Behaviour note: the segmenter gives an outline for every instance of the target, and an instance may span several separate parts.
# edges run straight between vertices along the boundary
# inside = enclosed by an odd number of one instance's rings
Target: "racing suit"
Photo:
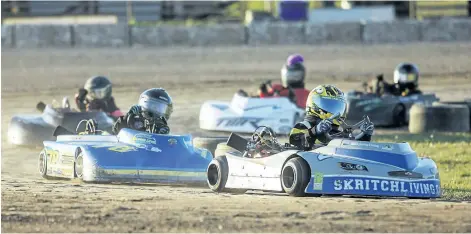
[[[86,89],[81,88],[77,94],[75,96],[75,101],[78,109],[83,112],[88,111],[97,110],[102,111],[106,113],[115,119],[123,115],[119,108],[116,105],[113,97],[112,96],[106,99],[96,99],[90,100],[86,97],[87,93]]]
[[[261,83],[259,90],[259,94],[260,98],[278,97],[280,96],[284,97],[288,97],[295,102],[298,107],[304,109],[306,106],[306,100],[309,94],[309,90],[308,90],[303,87],[296,87],[292,86],[288,88],[283,87],[281,84],[277,84],[263,83],[262,85]]]
[[[383,77],[383,75],[378,75],[375,79],[371,80],[368,89],[369,87],[369,92],[377,94],[379,96],[381,96],[385,94],[389,94],[397,96],[406,96],[416,94],[421,94],[422,92],[413,84],[390,84],[385,81]]]
[[[138,105],[132,106],[127,114],[118,118],[114,124],[112,130],[113,134],[118,134],[121,129],[125,128],[129,128],[134,129],[140,131],[147,131],[152,133],[161,134],[169,134],[170,130],[168,126],[167,121],[163,118],[158,118],[160,117],[155,118],[145,117],[146,116]]]
[[[303,150],[307,151],[312,149],[316,140],[318,140],[323,143],[327,144],[329,141],[324,134],[316,134],[316,126],[321,120],[320,118],[308,116],[303,121],[296,124],[291,131],[289,135],[289,143]],[[334,134],[340,132],[338,125],[332,125],[332,129],[330,134]],[[362,141],[371,141],[371,135],[365,135],[358,140]]]

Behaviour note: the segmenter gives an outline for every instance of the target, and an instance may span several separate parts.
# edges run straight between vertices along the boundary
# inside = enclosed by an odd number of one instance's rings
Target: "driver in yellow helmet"
[[[346,114],[346,101],[343,92],[334,86],[332,85],[320,85],[311,91],[307,99],[306,108],[306,115],[304,121],[297,123],[291,131],[289,137],[290,144],[296,146],[301,149],[307,150],[311,150],[316,140],[318,140],[324,143],[328,143],[329,140],[325,137],[325,133],[329,133],[331,134],[340,132],[340,122],[336,119],[332,121],[328,119],[333,115],[340,114],[340,119],[344,121]],[[365,134],[358,140],[363,141],[370,141],[373,133],[374,127],[372,123],[367,123],[360,126],[360,130]]]

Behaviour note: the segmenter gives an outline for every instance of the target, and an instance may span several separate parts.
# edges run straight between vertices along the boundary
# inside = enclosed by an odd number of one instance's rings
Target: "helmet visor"
[[[89,96],[94,99],[102,99],[106,97],[108,93],[110,85],[107,86],[102,88],[97,88],[93,89],[89,92]]]
[[[317,95],[315,95],[312,99],[312,100],[318,107],[327,112],[333,115],[340,114],[340,118],[341,117],[345,115],[347,105],[345,99],[342,97],[324,97]]]
[[[166,102],[154,99],[142,99],[142,97],[139,101],[139,105],[143,110],[151,113],[156,116],[166,117],[166,115],[169,109],[168,105]]]

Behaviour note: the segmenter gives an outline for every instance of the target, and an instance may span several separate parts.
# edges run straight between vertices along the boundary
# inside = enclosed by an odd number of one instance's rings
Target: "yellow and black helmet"
[[[339,113],[342,120],[345,118],[346,114],[347,104],[343,92],[336,87],[332,85],[319,85],[310,92],[307,99],[306,108],[306,116],[310,116],[319,118],[323,120],[328,118]],[[340,125],[339,121],[335,120],[334,119],[333,124]]]

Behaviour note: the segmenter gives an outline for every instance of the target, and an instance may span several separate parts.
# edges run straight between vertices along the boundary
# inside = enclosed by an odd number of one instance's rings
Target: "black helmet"
[[[409,63],[401,63],[395,68],[394,75],[394,83],[401,85],[416,87],[418,86],[419,73],[419,69],[418,68],[415,64]]]
[[[285,88],[289,87],[296,88],[304,88],[305,70],[305,68],[303,64],[304,60],[302,56],[297,54],[295,54],[288,57],[286,64],[284,64],[281,70],[281,76],[282,84]]]
[[[92,99],[105,99],[110,97],[112,92],[112,85],[110,81],[107,77],[101,76],[95,76],[88,79],[85,84],[84,87],[88,92],[88,96]]]
[[[149,117],[154,117],[158,116],[163,117],[167,120],[169,119],[171,114],[173,111],[173,104],[172,99],[165,89],[161,88],[153,88],[145,91],[140,95],[138,105],[142,108],[143,114],[150,115]]]

